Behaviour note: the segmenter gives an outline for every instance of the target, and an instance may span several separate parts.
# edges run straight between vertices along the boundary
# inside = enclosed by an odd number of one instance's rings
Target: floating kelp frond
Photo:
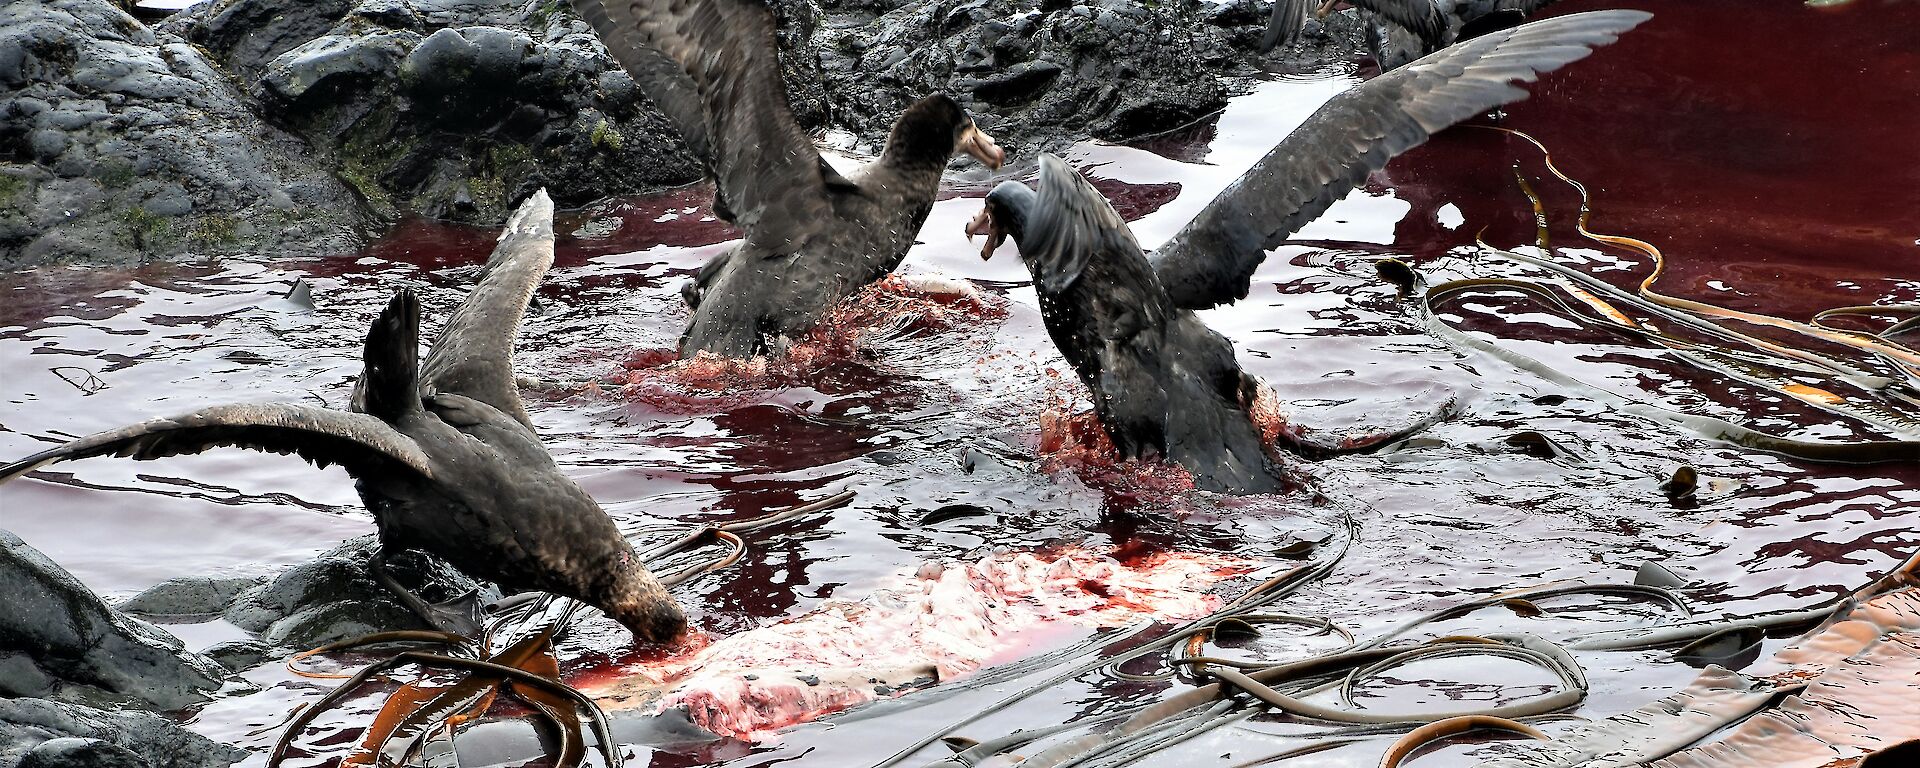
[[[385,632],[334,643],[294,655],[287,668],[305,677],[347,679],[315,704],[295,710],[266,764],[271,768],[279,765],[298,734],[318,716],[386,672],[411,665],[469,673],[449,685],[429,686],[418,680],[406,683],[389,695],[359,744],[341,761],[343,766],[402,765],[412,760],[428,736],[454,729],[485,714],[503,691],[531,709],[555,737],[551,764],[559,768],[581,766],[587,753],[580,715],[587,715],[604,766],[623,765],[604,713],[594,700],[561,681],[552,641],[565,631],[581,603],[544,594],[530,599],[503,601],[502,615],[491,622],[480,639],[439,632]],[[854,497],[851,491],[756,518],[698,529],[641,555],[641,559],[667,588],[738,562],[746,546],[739,534],[842,504]],[[449,647],[448,655],[409,650],[381,660],[350,676],[304,671],[294,663],[319,654],[396,642],[425,642]],[[667,572],[658,567],[667,558],[715,543],[726,545],[725,553]]]
[[[1493,128],[1524,139],[1540,150],[1550,172],[1579,191],[1582,201],[1576,229],[1595,242],[1626,248],[1654,259],[1655,271],[1641,282],[1638,293],[1630,293],[1587,274],[1547,259],[1492,247],[1480,241],[1483,251],[1544,269],[1565,280],[1556,284],[1508,278],[1468,278],[1434,285],[1421,292],[1408,288],[1421,282],[1418,273],[1399,261],[1381,264],[1382,274],[1401,288],[1402,295],[1413,295],[1429,332],[1464,349],[1482,351],[1555,382],[1589,391],[1629,412],[1692,429],[1742,446],[1811,460],[1851,462],[1920,460],[1920,414],[1899,404],[1920,405],[1920,390],[1910,391],[1920,379],[1920,354],[1882,336],[1839,329],[1820,323],[1825,317],[1842,314],[1900,315],[1905,307],[1846,307],[1823,313],[1807,324],[1666,296],[1651,290],[1667,263],[1658,248],[1638,239],[1592,232],[1587,226],[1592,210],[1589,190],[1554,166],[1547,149],[1530,135],[1504,128]],[[1803,440],[1774,436],[1720,419],[1674,412],[1579,381],[1532,358],[1464,334],[1440,319],[1432,307],[1458,294],[1493,290],[1516,292],[1585,327],[1612,332],[1669,349],[1680,360],[1871,427],[1897,439],[1850,442]],[[1906,382],[1864,371],[1850,363],[1806,350],[1792,348],[1711,322],[1708,316],[1784,329],[1870,353],[1892,367]],[[1747,352],[1679,338],[1657,328],[1651,321],[1635,319],[1621,308],[1759,351]],[[1524,176],[1516,175],[1540,222],[1535,244],[1548,253],[1544,205]],[[1799,379],[1811,376],[1827,377],[1875,396],[1858,399]],[[1561,292],[1573,297],[1585,312],[1561,298]]]
[[[1639,252],[1653,260],[1654,270],[1639,283],[1638,292],[1641,297],[1660,305],[1703,315],[1737,320],[1757,325],[1781,329],[1870,352],[1898,366],[1910,376],[1920,376],[1920,353],[1897,344],[1890,344],[1878,336],[1794,321],[1772,316],[1732,309],[1658,293],[1651,288],[1665,272],[1666,258],[1656,246],[1636,238],[1592,232],[1588,227],[1592,212],[1590,192],[1583,184],[1568,176],[1555,165],[1547,148],[1535,138],[1517,130],[1496,127],[1492,129],[1520,137],[1540,150],[1546,168],[1557,178],[1575,188],[1582,200],[1576,226],[1578,232],[1589,239]],[[1791,356],[1799,351],[1774,345],[1746,334],[1736,334],[1743,340]]]
[[[1391,746],[1380,762],[1380,768],[1396,768],[1415,751],[1439,740],[1463,733],[1480,730],[1495,730],[1520,734],[1536,740],[1550,740],[1549,736],[1530,725],[1509,719],[1480,715],[1470,715],[1434,722],[1411,731]]]
[[[1888,576],[1827,611],[1824,623],[1745,674],[1710,666],[1688,688],[1637,709],[1581,727],[1549,741],[1520,747],[1521,755],[1482,762],[1477,768],[1583,768],[1650,765],[1666,768],[1783,768],[1828,766],[1920,736],[1920,708],[1913,707],[1920,663],[1920,557],[1916,555]],[[1694,745],[1718,733],[1711,743]]]
[[[1870,463],[1892,461],[1920,461],[1920,441],[1904,440],[1835,441],[1795,439],[1770,434],[1714,417],[1684,413],[1648,403],[1581,381],[1529,356],[1471,336],[1440,320],[1429,297],[1492,283],[1491,279],[1446,282],[1418,295],[1414,302],[1418,318],[1429,333],[1464,351],[1477,351],[1567,388],[1582,391],[1595,400],[1611,404],[1620,411],[1695,432],[1711,439],[1719,439],[1747,448],[1810,461],[1844,463]],[[1544,292],[1543,287],[1518,281],[1499,281],[1502,287],[1519,287],[1508,283],[1526,284],[1525,291]]]

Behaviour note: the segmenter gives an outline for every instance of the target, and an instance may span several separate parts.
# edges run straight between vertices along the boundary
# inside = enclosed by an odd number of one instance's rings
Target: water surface
[[[932,316],[920,305],[898,331],[845,333],[861,350],[715,393],[659,369],[686,318],[676,287],[733,235],[704,215],[701,188],[619,200],[562,217],[558,262],[520,339],[521,372],[554,382],[619,381],[572,394],[529,394],[528,407],[558,462],[634,534],[750,515],[850,488],[853,504],[764,532],[741,565],[690,584],[681,594],[703,631],[733,633],[860,594],[927,559],[1062,542],[1217,550],[1274,561],[1277,544],[1331,537],[1350,514],[1362,533],[1336,572],[1278,606],[1367,633],[1470,597],[1561,580],[1629,581],[1641,561],[1662,561],[1693,582],[1685,592],[1701,613],[1739,615],[1819,604],[1868,582],[1920,546],[1920,472],[1909,466],[1827,467],[1736,449],[1629,416],[1488,358],[1463,355],[1423,332],[1370,265],[1378,256],[1406,257],[1438,278],[1514,274],[1515,267],[1470,250],[1476,234],[1503,248],[1532,244],[1535,222],[1514,167],[1542,194],[1559,257],[1625,287],[1647,271],[1645,258],[1581,240],[1571,227],[1579,198],[1544,174],[1532,146],[1492,131],[1454,130],[1402,158],[1267,259],[1247,300],[1205,314],[1308,426],[1364,433],[1452,402],[1459,413],[1402,450],[1301,465],[1312,486],[1340,503],[1316,504],[1309,493],[1231,501],[1183,490],[1150,468],[1066,462],[1042,451],[1041,417],[1084,407],[1084,397],[1042,331],[1025,271],[1009,248],[985,263],[959,233],[978,208],[984,179],[958,179],[935,209],[903,271],[968,279],[981,289],[983,307]],[[1536,136],[1595,194],[1594,229],[1653,241],[1673,260],[1662,288],[1675,295],[1802,320],[1827,306],[1920,301],[1920,109],[1918,7],[1865,2],[1819,11],[1791,2],[1698,1],[1647,5],[1655,21],[1541,84],[1500,123]],[[0,455],[23,455],[54,441],[221,401],[281,399],[345,405],[367,324],[396,285],[422,290],[429,338],[470,284],[494,233],[416,220],[365,251],[317,261],[231,261],[123,269],[51,268],[0,277]],[[344,474],[280,456],[224,451],[149,463],[99,459],[60,466],[0,489],[3,524],[113,598],[175,576],[267,574],[373,528]],[[1156,246],[1318,104],[1368,73],[1356,64],[1261,82],[1213,122],[1133,148],[1085,143],[1067,152],[1129,216],[1143,245]],[[1868,430],[1778,396],[1688,368],[1656,349],[1579,329],[1515,298],[1485,297],[1447,305],[1452,320],[1586,381],[1651,402],[1802,437],[1855,438]],[[651,753],[652,764],[869,765],[1013,690],[949,685],[792,730],[777,743]],[[1493,662],[1411,666],[1361,700],[1394,710],[1539,693],[1551,680]],[[260,690],[235,692],[188,716],[200,732],[264,751],[278,734],[246,735],[325,690],[270,665],[245,674]],[[1580,714],[1596,718],[1631,708],[1683,685],[1694,673],[1661,651],[1579,654],[1594,688]],[[1158,695],[1160,687],[1091,676],[1066,682],[961,731],[977,738],[1102,712]],[[1554,634],[1661,618],[1655,609],[1604,601],[1567,601],[1539,619],[1482,611],[1436,630]],[[1292,746],[1312,725],[1258,719],[1187,743],[1166,761],[1225,765]],[[563,647],[568,669],[602,669],[629,654],[625,632],[596,616]],[[510,735],[474,739],[467,764],[515,763],[538,750]],[[1657,486],[1680,463],[1716,481],[1697,502],[1672,503]],[[1319,755],[1326,765],[1373,765],[1387,742],[1374,739]],[[1499,751],[1498,743],[1447,747],[1426,764],[1466,764]],[[325,721],[350,742],[374,703],[364,700]],[[1568,450],[1546,459],[1505,442],[1532,429]],[[1327,649],[1326,639],[1273,639],[1261,647],[1275,656]],[[219,623],[175,628],[197,647],[236,636]],[[296,278],[311,282],[318,309],[308,313],[279,298]],[[972,504],[990,513],[923,527],[928,510]]]

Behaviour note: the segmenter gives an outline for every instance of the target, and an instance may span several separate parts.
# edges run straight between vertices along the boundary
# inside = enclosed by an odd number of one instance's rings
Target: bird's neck
[[[902,157],[889,151],[867,169],[860,180],[860,185],[863,189],[888,191],[911,198],[924,197],[930,199],[936,193],[941,178],[945,171],[945,160],[941,159],[937,162],[927,162],[924,158]]]

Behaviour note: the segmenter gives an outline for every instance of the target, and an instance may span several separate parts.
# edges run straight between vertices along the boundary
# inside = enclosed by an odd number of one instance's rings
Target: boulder
[[[264,116],[302,135],[338,169],[339,174],[383,220],[413,214],[484,224],[503,222],[512,202],[546,186],[562,207],[694,181],[702,172],[670,127],[564,3],[553,0],[374,0],[308,3],[289,0],[217,0],[162,23],[161,28],[203,45],[243,84]]]
[[[219,688],[225,673],[218,664],[186,650],[180,641],[160,628],[116,611],[66,571],[11,533],[0,529],[0,695],[40,697],[90,705],[172,710],[203,700],[209,691]]]
[[[199,49],[174,36],[150,30],[107,0],[15,0],[0,6],[0,269],[77,259],[95,263],[130,263],[157,256],[212,255],[261,250],[290,255],[343,252],[358,246],[369,221],[349,190],[316,162],[299,139],[270,125],[249,109],[246,97]]]
[[[163,717],[146,712],[104,711],[81,705],[29,698],[0,699],[0,768],[224,768],[246,757],[246,751],[206,739]]]
[[[238,593],[225,608],[224,617],[234,625],[258,635],[262,644],[284,655],[334,641],[382,631],[428,628],[424,621],[406,609],[373,576],[367,564],[379,546],[372,535],[354,538],[257,586]],[[427,601],[439,604],[475,594],[480,599],[499,596],[496,590],[421,552],[407,551],[389,560],[389,567],[396,579]]]
[[[913,0],[899,4],[854,0],[823,0],[814,45],[835,119],[872,143],[882,141],[891,122],[915,98],[941,90],[960,100],[999,141],[1027,155],[1089,137],[1124,140],[1161,132],[1193,122],[1225,106],[1236,78],[1256,75],[1266,68],[1306,68],[1359,49],[1358,26],[1335,39],[1328,36],[1333,27],[1316,23],[1307,33],[1307,44],[1264,57],[1254,52],[1271,6],[1264,2],[1207,3],[1196,0],[1038,0]]]

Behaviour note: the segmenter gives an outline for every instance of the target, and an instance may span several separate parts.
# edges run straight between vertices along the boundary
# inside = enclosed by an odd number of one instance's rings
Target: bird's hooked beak
[[[1340,0],[1326,0],[1312,13],[1315,19],[1323,20],[1334,12]]]
[[[993,254],[1005,240],[1007,235],[1005,230],[997,226],[992,216],[990,206],[983,205],[982,210],[970,221],[965,230],[969,243],[975,235],[984,235],[987,239],[981,251],[983,261],[991,259]]]
[[[964,151],[992,169],[997,170],[1003,165],[1005,153],[990,135],[980,129],[975,125],[969,124],[960,137],[956,146],[960,151]]]
[[[687,617],[661,583],[641,564],[631,550],[622,550],[615,567],[618,573],[611,585],[597,591],[602,609],[631,632],[636,640],[648,643],[677,644],[687,633]]]

